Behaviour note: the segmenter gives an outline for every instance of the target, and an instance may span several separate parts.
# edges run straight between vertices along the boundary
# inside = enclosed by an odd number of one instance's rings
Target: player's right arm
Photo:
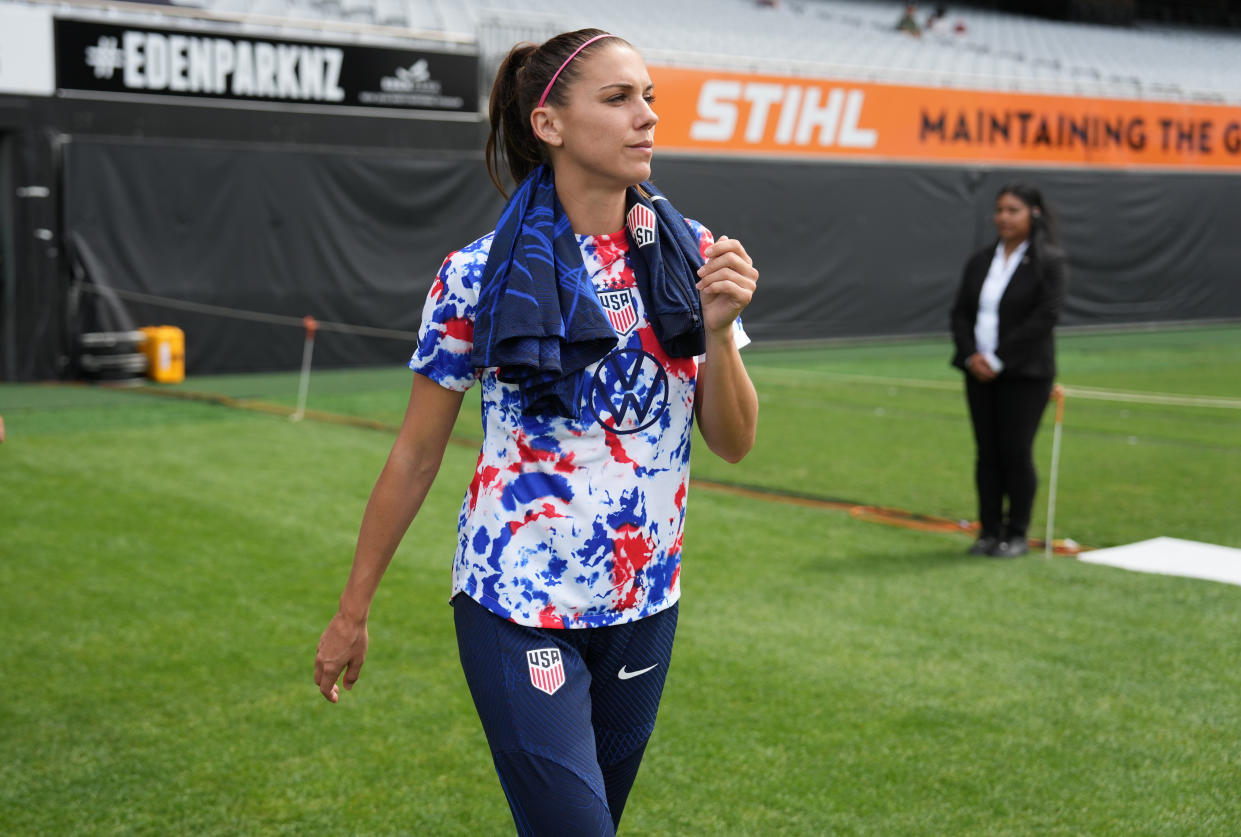
[[[447,389],[421,374],[415,374],[403,423],[383,469],[373,489],[363,517],[351,570],[340,601],[338,610],[321,637],[315,661],[315,681],[324,697],[335,704],[339,699],[337,680],[344,672],[344,687],[350,690],[358,678],[367,651],[367,617],[377,587],[399,543],[420,508],[437,473],[463,399],[463,392]]]

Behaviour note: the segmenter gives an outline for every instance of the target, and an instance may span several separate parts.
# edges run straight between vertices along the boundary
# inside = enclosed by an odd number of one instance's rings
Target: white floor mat
[[[1167,537],[1157,538],[1116,547],[1083,552],[1078,555],[1079,560],[1142,572],[1190,577],[1241,585],[1241,549]]]

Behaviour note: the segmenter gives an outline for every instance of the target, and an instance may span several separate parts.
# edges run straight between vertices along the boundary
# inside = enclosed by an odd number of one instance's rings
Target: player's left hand
[[[749,304],[755,292],[759,273],[740,241],[722,236],[705,251],[707,261],[698,271],[699,280],[696,285],[700,292],[706,330],[717,335],[727,334],[734,321]]]

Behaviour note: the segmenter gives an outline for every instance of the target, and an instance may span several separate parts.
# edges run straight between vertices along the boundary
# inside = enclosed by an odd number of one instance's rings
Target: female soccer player
[[[682,217],[649,183],[656,117],[652,83],[641,57],[626,41],[599,30],[582,30],[514,48],[500,67],[490,100],[489,171],[502,193],[501,168],[518,184],[494,231],[447,257],[429,293],[411,368],[416,372],[404,422],[365,511],[352,568],[337,611],[320,640],[314,676],[323,696],[336,703],[340,675],[347,690],[357,681],[367,647],[367,616],[379,580],[435,477],[465,390],[480,383],[485,440],[460,513],[451,593],[461,662],[520,835],[614,835],[655,720],[675,633],[692,421],[716,455],[737,462],[753,447],[758,398],[737,350],[747,342],[738,317],[755,292],[758,273],[738,240],[713,238],[703,227]]]

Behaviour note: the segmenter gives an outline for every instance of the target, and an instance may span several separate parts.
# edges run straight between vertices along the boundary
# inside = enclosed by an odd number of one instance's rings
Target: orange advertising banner
[[[1241,107],[1220,105],[979,91],[748,74],[650,66],[660,119],[656,134],[656,150],[686,153],[939,163],[971,163],[1103,168],[1154,168],[1241,172]]]

